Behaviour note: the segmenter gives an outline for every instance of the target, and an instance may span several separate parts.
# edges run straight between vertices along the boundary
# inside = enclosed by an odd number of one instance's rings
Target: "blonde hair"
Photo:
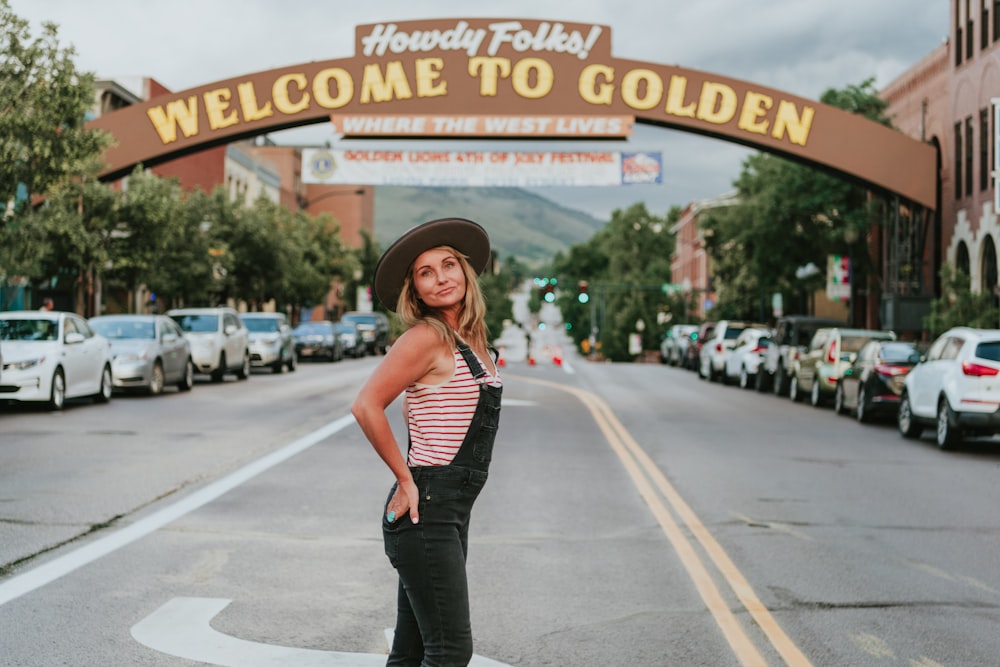
[[[458,319],[458,328],[454,331],[436,309],[429,307],[418,299],[413,283],[412,264],[407,271],[397,303],[396,312],[404,328],[408,329],[420,323],[426,323],[439,333],[444,341],[456,346],[458,338],[471,345],[488,347],[487,333],[485,321],[486,308],[477,273],[470,264],[467,257],[452,246],[442,245],[427,250],[445,250],[454,254],[458,259],[466,280],[466,289]]]

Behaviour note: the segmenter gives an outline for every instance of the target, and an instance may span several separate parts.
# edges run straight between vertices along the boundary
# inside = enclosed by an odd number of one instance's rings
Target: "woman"
[[[490,262],[489,237],[481,226],[467,219],[452,218],[430,221],[411,229],[386,250],[375,269],[374,289],[381,302],[397,313],[406,328],[358,394],[351,410],[369,441],[396,477],[383,511],[382,526],[386,552],[399,577],[395,634],[387,665],[455,667],[469,664],[473,651],[465,564],[471,508],[486,480],[499,418],[501,384],[487,339],[484,301],[476,278]],[[405,459],[384,412],[405,391],[403,406],[409,432]]]

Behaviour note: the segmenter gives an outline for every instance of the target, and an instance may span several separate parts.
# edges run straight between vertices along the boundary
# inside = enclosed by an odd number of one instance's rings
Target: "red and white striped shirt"
[[[480,391],[479,384],[473,376],[461,353],[456,348],[454,352],[455,372],[449,380],[439,385],[412,384],[406,389],[406,406],[410,440],[408,466],[447,465],[452,461],[460,448],[476,410]],[[482,380],[491,386],[500,386],[500,377],[489,374],[488,368],[480,359],[480,363],[488,373]]]

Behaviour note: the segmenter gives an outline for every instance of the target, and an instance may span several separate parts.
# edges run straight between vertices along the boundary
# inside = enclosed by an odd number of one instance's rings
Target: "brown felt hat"
[[[387,309],[394,312],[406,276],[417,257],[429,249],[444,245],[451,246],[466,256],[477,274],[481,274],[488,266],[491,254],[489,237],[485,229],[477,223],[463,218],[444,218],[423,223],[408,230],[385,251],[377,263],[374,274],[374,293]]]

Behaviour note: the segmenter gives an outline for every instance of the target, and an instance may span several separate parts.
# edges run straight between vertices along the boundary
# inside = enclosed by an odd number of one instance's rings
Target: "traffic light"
[[[578,294],[577,298],[579,303],[584,304],[588,303],[590,298],[588,293],[589,285],[587,281],[581,280],[578,284]]]
[[[555,301],[555,292],[554,279],[546,283],[543,287],[543,294],[542,298],[548,303],[551,303]]]

